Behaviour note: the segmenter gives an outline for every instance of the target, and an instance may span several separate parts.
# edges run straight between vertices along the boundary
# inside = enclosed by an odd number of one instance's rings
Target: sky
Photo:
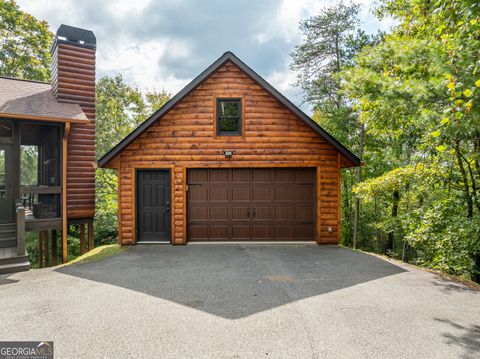
[[[21,9],[48,23],[54,33],[61,23],[92,30],[97,38],[97,78],[107,75],[112,76],[120,73],[128,84],[144,91],[165,90],[174,95],[227,50],[233,52],[305,112],[311,113],[310,107],[302,102],[302,90],[294,85],[296,75],[289,70],[290,58],[289,54],[301,40],[298,25],[301,20],[318,14],[321,9],[336,2],[327,0],[16,0]],[[388,30],[394,23],[389,19],[380,21],[370,12],[375,0],[356,0],[361,6],[361,27],[370,34],[381,30]]]

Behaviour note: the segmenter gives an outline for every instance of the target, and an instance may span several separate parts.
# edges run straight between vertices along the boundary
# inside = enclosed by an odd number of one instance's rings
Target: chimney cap
[[[63,24],[57,30],[55,38],[56,42],[64,43],[73,45],[92,49],[96,49],[96,39],[94,34],[92,31]]]

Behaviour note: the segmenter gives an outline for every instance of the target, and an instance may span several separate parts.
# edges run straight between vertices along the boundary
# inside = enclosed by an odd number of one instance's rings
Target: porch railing
[[[26,254],[25,247],[25,209],[23,205],[23,201],[19,198],[16,202],[16,228],[17,234],[16,232],[17,248],[17,256],[23,256]]]
[[[40,185],[38,186],[23,186],[20,188],[20,192],[23,205],[26,211],[27,218],[43,219],[48,218],[56,218],[60,217],[60,202],[61,186],[46,186]]]

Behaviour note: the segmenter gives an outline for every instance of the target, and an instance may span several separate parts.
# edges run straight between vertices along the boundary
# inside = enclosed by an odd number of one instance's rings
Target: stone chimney
[[[52,89],[59,102],[78,104],[88,118],[88,122],[72,124],[68,135],[67,150],[67,218],[80,218],[84,219],[93,218],[95,205],[95,69],[96,38],[92,31],[61,24],[57,30],[51,52],[52,52]]]

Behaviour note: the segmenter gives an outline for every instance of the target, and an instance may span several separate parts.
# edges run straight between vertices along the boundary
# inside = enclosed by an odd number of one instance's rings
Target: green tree
[[[0,75],[9,77],[47,81],[50,79],[50,48],[52,43],[53,35],[49,30],[47,22],[38,20],[31,15],[20,10],[15,1],[11,0],[0,0]]]
[[[305,100],[313,104],[314,108],[313,119],[344,144],[357,144],[355,149],[361,158],[365,140],[364,127],[353,108],[353,102],[342,92],[342,78],[338,76],[344,68],[353,64],[355,54],[365,47],[379,41],[382,34],[372,36],[359,29],[359,22],[358,18],[359,6],[354,4],[346,5],[340,3],[333,6],[323,9],[320,14],[309,18],[300,24],[300,30],[303,36],[303,40],[292,53],[292,70],[296,71],[298,75],[297,85],[301,86],[305,93]],[[356,174],[346,170],[342,178],[342,243],[349,244],[352,240],[355,248],[359,229],[360,207],[359,199],[353,199],[351,193],[352,185],[361,179],[361,168],[357,168]]]
[[[479,180],[480,121],[478,104],[480,81],[477,71],[480,58],[480,38],[479,5],[477,1],[461,0],[431,2],[424,0],[386,0],[378,10],[379,15],[395,17],[400,24],[379,44],[364,51],[355,58],[356,65],[343,73],[345,91],[357,108],[366,124],[367,136],[374,137],[380,146],[366,148],[366,158],[375,155],[368,163],[370,179],[356,188],[356,192],[364,198],[373,197],[373,202],[381,202],[384,209],[374,225],[387,235],[387,247],[396,255],[401,247],[404,258],[452,273],[466,275],[480,281],[480,225]],[[409,173],[412,167],[418,175],[404,176],[399,174]],[[395,246],[399,241],[404,246]]]
[[[120,74],[113,78],[109,77],[103,77],[97,82],[96,93],[96,144],[97,158],[101,157],[132,131],[151,114],[165,104],[170,99],[170,94],[164,91],[143,93],[138,89],[127,85]],[[98,169],[96,173],[96,240],[97,244],[110,243],[116,239],[118,223],[117,214],[117,203],[118,179],[115,171],[106,169]]]

